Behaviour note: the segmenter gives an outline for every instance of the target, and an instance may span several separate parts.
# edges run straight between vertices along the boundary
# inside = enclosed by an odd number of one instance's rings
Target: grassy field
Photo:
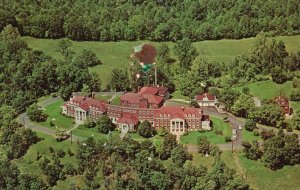
[[[260,136],[255,136],[254,137],[253,132],[248,131],[244,128],[243,127],[242,133],[243,141],[247,141],[252,143],[254,139],[255,140],[259,141],[262,140]]]
[[[130,62],[130,55],[132,52],[134,46],[142,44],[147,41],[140,41],[128,42],[124,41],[120,42],[77,42],[73,41],[73,51],[79,52],[85,49],[91,49],[96,53],[97,57],[101,59],[104,65],[99,65],[90,69],[90,71],[96,72],[100,75],[102,82],[102,87],[106,87],[109,82],[111,78],[111,70],[117,67],[122,68],[126,68]],[[215,40],[196,42],[194,44],[202,57],[212,60],[226,62],[233,60],[235,56],[241,55],[250,51],[253,46],[255,39],[253,38],[246,38],[248,39],[234,40]],[[47,54],[60,59],[61,55],[56,52],[57,45],[59,40],[49,39],[40,39],[29,37],[22,37],[22,39],[28,43],[29,47],[38,50],[42,50]],[[284,41],[288,52],[296,52],[300,50],[300,35],[295,36],[284,36],[276,37],[276,39]],[[157,47],[160,44],[157,42],[149,42]],[[175,44],[171,42],[168,42],[169,47],[172,48]],[[175,58],[173,51],[171,51],[171,56]]]
[[[111,103],[114,105],[121,105],[121,103],[120,96],[118,95],[114,97]]]
[[[75,128],[72,132],[74,136],[75,135],[83,138],[84,139],[88,139],[86,138],[92,137],[98,140],[105,140],[109,137],[108,136],[107,134],[100,133],[97,128],[98,127],[92,128],[87,128],[82,125],[80,125],[76,130]],[[112,134],[114,136],[118,136],[121,134],[117,131],[113,131]]]
[[[275,97],[281,95],[285,95],[283,96],[289,97],[290,94],[293,88],[292,86],[292,82],[290,81],[287,82],[283,84],[278,84],[270,80],[266,80],[268,81],[262,81],[253,83],[243,86],[242,86],[235,88],[240,91],[242,91],[242,88],[246,86],[249,87],[250,91],[250,95],[258,97],[261,100],[274,98]],[[295,112],[300,112],[300,102],[293,102],[291,101],[292,108],[293,108]]]
[[[38,175],[43,177],[42,170],[41,172],[37,159],[36,161],[38,151],[40,155],[45,156],[49,158],[51,157],[51,153],[50,152],[49,147],[53,147],[55,151],[56,151],[60,149],[66,152],[67,152],[69,148],[74,154],[77,146],[75,143],[71,144],[70,141],[57,142],[52,136],[46,135],[42,133],[37,132],[38,136],[43,139],[36,144],[32,145],[24,156],[19,159],[13,160],[13,162],[17,165],[21,172],[22,173]],[[75,156],[70,156],[66,153],[65,157],[59,159],[64,164],[68,163],[72,164],[76,163],[75,160]],[[77,164],[73,166],[77,167]]]
[[[239,155],[239,157],[243,167],[246,169],[247,173],[247,180],[251,183],[253,188],[263,190],[270,190],[268,189],[277,190],[293,190],[300,189],[300,181],[299,183],[300,175],[300,165],[294,166],[287,166],[279,170],[275,171],[273,171],[267,168],[259,161],[253,161],[248,159],[241,155]]]
[[[44,113],[48,114],[48,117],[46,121],[38,123],[39,125],[50,128],[54,129],[55,127],[56,126],[59,128],[69,129],[70,128],[73,126],[73,119],[68,117],[63,116],[61,113],[61,107],[59,107],[63,105],[63,100],[59,100],[49,105],[45,108]],[[50,126],[50,123],[52,120],[55,125],[55,126]]]
[[[200,166],[200,165],[204,166],[209,170],[211,170],[214,162],[214,157],[210,156],[206,157],[198,153],[192,153],[193,159],[192,161],[191,161],[194,166]]]
[[[230,136],[231,138],[232,132],[231,128],[229,124],[224,122],[223,120],[215,117],[211,117],[211,119],[213,123],[213,129],[212,131],[202,132],[201,133],[197,131],[189,132],[188,135],[184,136],[181,136],[180,141],[181,144],[197,144],[197,139],[201,136],[205,136],[209,139],[212,144],[220,144],[225,143],[225,139],[223,138],[226,136]],[[217,135],[215,132],[217,131],[221,131],[223,135]]]
[[[95,99],[101,100],[105,102],[108,102],[109,98],[110,100],[112,96],[106,95],[97,95],[96,94]]]
[[[246,86],[249,87],[251,95],[256,96],[262,100],[264,99],[268,99],[272,98],[276,96],[282,95],[289,96],[290,93],[292,89],[292,83],[293,82],[289,81],[283,84],[278,84],[270,80],[266,80],[268,81],[262,81],[253,83],[243,86],[237,88],[237,90],[242,91],[242,88]]]

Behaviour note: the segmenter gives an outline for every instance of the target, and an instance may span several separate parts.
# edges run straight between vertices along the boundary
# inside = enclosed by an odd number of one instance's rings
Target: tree
[[[259,147],[259,145],[257,141],[253,141],[253,146],[251,143],[243,141],[242,144],[243,148],[244,146],[244,151],[246,158],[253,160],[257,160],[261,158],[262,154],[262,152]]]
[[[219,99],[221,103],[223,103],[225,106],[227,110],[231,110],[231,108],[234,104],[237,99],[239,98],[240,94],[239,92],[231,89],[224,89],[224,90],[221,94]]]
[[[74,52],[71,50],[72,44],[71,40],[67,38],[63,38],[65,39],[60,40],[57,47],[57,52],[61,53],[64,57],[65,55],[66,60],[70,58],[72,55],[73,57]]]
[[[48,115],[43,113],[44,112],[40,109],[39,108],[37,104],[33,104],[33,105],[29,107],[27,111],[27,115],[29,116],[30,120],[40,122],[45,121],[47,119]]]
[[[288,74],[281,68],[279,66],[275,66],[275,67],[271,69],[271,76],[273,81],[277,83],[281,84],[287,81],[289,78]]]
[[[106,115],[101,115],[96,121],[96,125],[98,129],[99,132],[107,134],[110,133],[108,132],[114,130],[114,126],[112,122],[108,116]]]
[[[193,61],[198,55],[198,53],[196,49],[192,44],[190,40],[186,38],[184,38],[184,39],[177,42],[174,47],[174,51],[175,53],[178,57],[180,66],[183,71],[191,70],[190,69]]]
[[[254,131],[252,130],[256,129],[256,122],[254,118],[248,118],[247,120],[246,118],[245,126],[244,124],[245,129],[249,131]]]
[[[204,137],[202,136],[198,138],[197,142],[198,148],[198,152],[204,155],[207,154],[211,153],[210,152],[210,145],[211,147],[209,140],[208,141],[207,137]]]
[[[290,95],[290,100],[293,101],[300,101],[300,90],[298,87],[297,89],[293,89]]]
[[[282,121],[284,120],[284,114],[281,109],[280,106],[273,104],[264,104],[266,105],[262,105],[254,114],[254,116],[258,122],[258,123],[271,126],[274,127],[278,127],[277,123],[278,124]]]
[[[186,161],[187,160],[191,158],[191,157],[182,145],[178,145],[178,146],[174,148],[171,152],[171,156],[173,163],[175,163],[177,166],[182,167],[183,165]]]
[[[285,143],[284,138],[275,136],[266,140],[264,144],[264,153],[262,158],[265,165],[267,167],[273,170],[279,169],[280,168],[284,166],[285,160],[285,154],[284,149]]]
[[[292,165],[299,164],[300,162],[300,147],[299,142],[298,135],[294,134],[290,135],[286,135],[285,138],[285,144],[284,148],[285,162],[288,165]]]
[[[93,73],[90,73],[86,80],[87,80],[86,83],[89,89],[90,94],[91,96],[93,92],[99,92],[101,89],[101,81],[99,75],[97,73],[91,72]]]
[[[260,135],[264,141],[265,140],[266,140],[271,138],[275,136],[275,134],[273,130],[263,130]]]
[[[170,133],[168,133],[168,134],[164,136],[164,142],[163,140],[162,150],[160,156],[161,159],[163,160],[167,159],[171,156],[171,152],[178,144],[177,140],[176,139],[176,135],[174,135]]]
[[[116,68],[112,70],[112,72],[111,77],[112,75],[111,83],[111,87],[117,91],[124,91],[128,89],[129,87],[129,80],[127,74],[127,72],[123,70]]]
[[[138,127],[138,131],[139,135],[144,136],[142,137],[148,138],[154,136],[156,134],[156,130],[152,127],[151,123],[147,120],[144,120]]]
[[[96,127],[96,123],[92,120],[93,119],[87,118],[84,123],[84,127],[88,128],[92,128]]]
[[[292,117],[292,121],[291,124],[294,129],[299,130],[300,130],[300,115],[297,113],[295,113],[293,119]]]
[[[254,101],[251,96],[245,94],[241,94],[235,102],[231,108],[232,112],[236,115],[240,117],[242,117],[247,118],[249,113],[252,112],[255,108]]]
[[[162,44],[158,47],[157,51],[157,55],[158,53],[157,59],[159,63],[168,63],[170,60],[170,49],[166,43],[160,43]]]
[[[101,65],[102,63],[102,61],[98,59],[96,55],[93,51],[85,49],[75,58],[74,64],[79,67],[82,68],[92,67],[97,65]]]

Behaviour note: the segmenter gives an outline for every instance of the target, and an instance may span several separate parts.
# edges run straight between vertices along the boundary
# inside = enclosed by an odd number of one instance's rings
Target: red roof
[[[201,117],[202,110],[200,109],[189,107],[179,107],[166,106],[162,107],[156,111],[155,110],[154,117],[158,118],[162,115],[163,117],[172,118],[177,118],[184,119],[188,117]]]
[[[209,93],[203,93],[205,94],[198,95],[196,96],[196,100],[204,100],[204,98],[208,98],[207,99],[212,101],[215,100],[216,100],[216,96],[208,94]]]
[[[279,105],[283,107],[284,105],[284,107],[289,106],[289,102],[288,98],[280,96],[275,98],[275,102]]]
[[[93,107],[97,109],[102,112],[108,111],[107,110],[107,106],[106,108],[105,102],[91,98],[86,97],[82,96],[77,96],[75,97],[68,102],[69,103],[78,103],[81,108],[86,111],[89,110],[89,107]]]
[[[133,125],[137,125],[139,121],[135,115],[134,114],[124,113],[121,118],[120,117],[117,121],[117,123],[126,124]]]
[[[150,94],[131,93],[126,93],[120,97],[121,101],[127,101],[134,104],[138,104],[141,98],[142,99],[147,99],[149,104],[159,104],[165,99],[162,97]]]
[[[152,87],[145,87],[141,88],[141,90],[137,93],[144,94],[149,94],[156,95],[158,92],[158,88],[156,87],[150,86]]]
[[[151,86],[149,87],[145,87],[141,88],[141,89],[138,93],[142,94],[146,94],[159,95],[159,92],[162,92],[164,96],[168,90],[168,88],[166,87],[161,86],[155,87],[156,86]]]

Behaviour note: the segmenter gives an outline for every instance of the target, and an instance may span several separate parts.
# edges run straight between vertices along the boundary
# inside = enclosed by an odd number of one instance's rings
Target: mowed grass
[[[253,140],[259,141],[263,139],[259,136],[255,136],[254,137],[253,132],[248,131],[244,128],[243,127],[242,134],[243,141],[247,141],[251,143],[253,142]]]
[[[85,140],[89,138],[93,138],[97,140],[107,140],[109,138],[108,134],[104,134],[100,132],[99,131],[97,127],[91,128],[87,128],[82,125],[80,125],[80,126],[72,131],[72,134],[77,136],[80,137]],[[119,136],[120,134],[120,132],[116,131],[112,131],[112,136]]]
[[[214,161],[214,157],[210,156],[205,157],[204,155],[197,153],[192,153],[193,158],[192,161],[187,161],[190,162],[195,166],[199,167],[200,165],[205,167],[209,170],[211,170],[215,160]]]
[[[300,180],[299,182],[300,176],[300,165],[292,166],[287,166],[281,169],[274,171],[271,170],[265,167],[261,161],[256,161],[250,160],[246,158],[242,155],[240,153],[239,158],[243,166],[247,172],[247,179],[250,183],[254,189],[267,190],[296,190],[300,189]]]
[[[290,81],[285,82],[287,83],[282,84],[278,84],[270,80],[266,80],[268,81],[261,81],[253,83],[248,84],[244,86],[238,87],[237,90],[242,91],[243,87],[249,87],[250,91],[250,94],[259,98],[262,100],[265,99],[270,99],[280,95],[290,96],[289,95],[292,89],[292,82]]]
[[[80,52],[84,49],[90,49],[95,52],[98,58],[102,60],[103,64],[90,68],[90,70],[99,74],[102,81],[102,86],[104,89],[111,79],[111,72],[113,68],[126,68],[131,61],[130,56],[133,50],[133,47],[141,44],[147,42],[157,47],[159,46],[159,42],[138,41],[130,42],[125,41],[117,42],[77,42],[73,41],[73,50],[76,52]],[[210,60],[224,62],[228,62],[234,60],[235,56],[241,55],[250,52],[255,42],[255,38],[246,38],[248,39],[232,40],[212,40],[193,43],[201,56]],[[56,58],[61,58],[61,55],[56,51],[59,40],[51,39],[40,39],[29,37],[22,37],[22,39],[28,43],[29,47],[37,50],[41,50],[47,54]],[[300,50],[300,35],[294,36],[280,36],[275,38],[285,42],[287,51],[291,53],[294,53]],[[174,43],[171,42],[166,42],[172,50]],[[171,57],[176,58],[173,51],[171,51]]]
[[[64,101],[62,100],[57,100],[57,101],[45,107],[44,113],[48,114],[48,117],[46,121],[38,123],[39,125],[50,128],[55,129],[55,127],[56,125],[59,128],[69,129],[70,128],[73,126],[73,119],[62,115],[61,113],[62,111],[61,107],[64,103]],[[55,126],[51,126],[50,125],[51,120],[55,125]]]
[[[75,161],[75,156],[68,156],[67,152],[69,149],[74,153],[75,153],[77,145],[76,143],[71,144],[71,142],[69,141],[58,142],[54,137],[38,132],[37,133],[37,134],[42,140],[35,144],[30,146],[30,147],[26,154],[22,157],[13,161],[18,167],[20,169],[21,173],[38,175],[42,175],[42,171],[40,170],[39,163],[36,158],[37,158],[38,151],[41,156],[45,156],[49,159],[51,158],[51,154],[49,148],[53,147],[55,151],[59,150],[60,149],[66,152],[66,156],[62,158],[60,158],[60,161],[64,164],[68,163],[72,164],[76,167],[78,166],[74,165]]]
[[[268,81],[261,81],[245,85],[246,86],[241,86],[236,88],[237,90],[242,91],[243,87],[249,87],[250,91],[250,95],[258,97],[261,100],[267,99],[271,99],[277,96],[282,95],[288,97],[289,97],[293,89],[291,80],[286,82],[287,83],[282,84],[278,84],[270,80],[266,80]],[[296,102],[292,101],[290,102],[294,112],[300,112],[300,102]]]
[[[227,123],[226,123],[221,119],[215,117],[211,117],[211,121],[213,122],[213,129],[212,131],[208,131],[202,132],[194,131],[188,132],[188,135],[182,136],[180,138],[180,143],[183,144],[197,144],[197,141],[199,137],[203,136],[207,137],[209,141],[213,144],[221,144],[225,143],[225,137],[227,136],[231,137],[232,135],[232,131],[231,126]],[[217,136],[216,131],[218,131],[222,132],[222,135],[218,135]]]

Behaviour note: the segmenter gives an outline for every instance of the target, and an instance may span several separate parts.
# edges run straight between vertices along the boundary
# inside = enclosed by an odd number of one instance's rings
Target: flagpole
[[[157,70],[155,66],[155,86],[157,86]]]

